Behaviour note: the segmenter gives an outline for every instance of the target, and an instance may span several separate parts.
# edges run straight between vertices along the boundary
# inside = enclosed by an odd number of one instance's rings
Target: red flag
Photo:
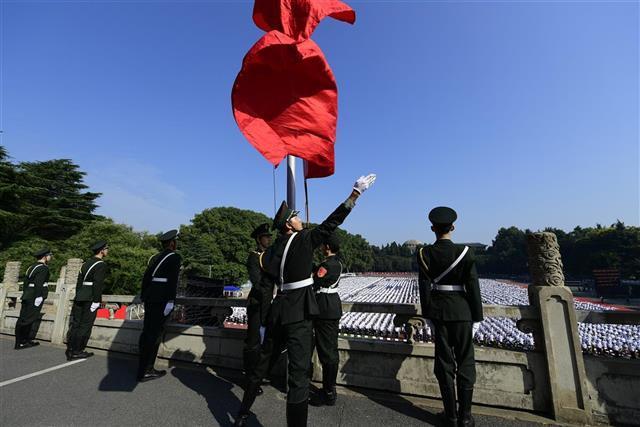
[[[306,160],[305,178],[316,178],[334,174],[334,148],[337,118],[337,89],[334,76],[319,47],[309,38],[321,19],[327,16],[350,23],[355,22],[355,12],[347,5],[337,0],[256,0],[254,6],[254,20],[257,26],[268,32],[254,45],[246,55],[232,91],[232,104],[234,116],[241,131],[253,146],[272,164],[278,165],[285,156],[290,154]]]
[[[354,24],[356,16],[352,8],[339,0],[255,0],[253,14],[253,20],[258,27],[267,32],[274,30],[279,31],[298,41],[308,39],[322,19],[328,16],[341,21]]]
[[[232,100],[234,115],[239,127],[252,145],[262,153],[268,161],[276,165],[288,154],[303,158],[316,166],[313,177],[329,176],[334,172],[334,148],[337,114],[337,92],[335,79],[319,47],[310,39],[298,42],[279,32],[273,31],[263,36],[250,50],[244,58],[243,65],[233,87]]]

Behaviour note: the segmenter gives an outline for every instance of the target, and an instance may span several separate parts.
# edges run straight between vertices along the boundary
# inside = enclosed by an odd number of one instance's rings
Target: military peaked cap
[[[36,259],[40,259],[41,258],[48,255],[52,255],[52,253],[50,249],[48,248],[43,248],[33,253],[33,255]]]
[[[95,242],[91,247],[91,251],[92,249],[93,253],[97,253],[106,247],[107,247],[107,242],[103,240],[102,240]]]
[[[173,229],[173,230],[168,231],[161,235],[159,238],[160,241],[163,242],[169,241],[177,239],[178,235],[178,230]]]
[[[432,224],[437,225],[447,225],[452,224],[456,221],[457,217],[457,213],[452,208],[446,207],[436,207],[430,211],[428,218]]]
[[[280,230],[284,226],[286,222],[295,216],[297,216],[299,212],[288,207],[287,202],[283,201],[280,206],[274,218],[272,229],[276,230]]]
[[[252,233],[251,232],[251,237],[255,239],[260,237],[264,235],[271,235],[270,225],[267,223],[263,223],[254,229]]]

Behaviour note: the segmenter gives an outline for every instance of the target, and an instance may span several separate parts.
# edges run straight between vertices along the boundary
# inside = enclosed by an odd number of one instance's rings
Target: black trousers
[[[262,380],[270,371],[282,350],[287,347],[288,357],[288,385],[287,404],[295,404],[307,401],[309,393],[309,382],[308,371],[311,359],[312,325],[312,320],[304,320],[285,325],[277,324],[268,326],[265,335],[265,339],[261,347],[260,358],[255,370],[248,375],[249,385],[248,390],[258,386]]]
[[[32,332],[33,325],[40,317],[40,315],[44,301],[37,308],[34,304],[34,300],[23,300],[21,303],[21,307],[19,316],[15,326],[15,330],[16,344],[20,344],[25,343],[31,340],[33,331]]]
[[[170,315],[165,316],[164,313],[166,302],[144,302],[145,315],[144,316],[143,330],[139,339],[139,356],[138,375],[141,376],[144,372],[153,368],[166,322]]]
[[[92,302],[90,301],[74,301],[71,312],[71,318],[69,330],[67,336],[67,349],[76,352],[80,352],[84,350],[90,337],[92,328],[96,318],[97,313],[97,309],[92,313],[90,309]]]
[[[476,375],[473,340],[472,337],[472,322],[446,322],[434,320],[435,332],[435,358],[434,373],[440,385],[440,388],[457,386],[458,390],[465,389],[472,389],[476,380]]]
[[[313,319],[314,337],[314,342],[322,368],[323,373],[323,377],[322,381],[324,390],[331,391],[335,388],[339,363],[338,344],[339,319],[332,320],[324,319]]]
[[[247,307],[247,321],[248,325],[243,352],[243,365],[245,373],[248,377],[251,371],[255,370],[260,358],[260,338],[261,316],[261,304],[250,304]]]

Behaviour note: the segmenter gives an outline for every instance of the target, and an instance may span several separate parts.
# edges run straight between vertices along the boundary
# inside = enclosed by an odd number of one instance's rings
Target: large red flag
[[[309,37],[321,19],[327,16],[353,23],[355,19],[355,12],[342,2],[335,0],[256,0],[254,7],[254,20],[258,26],[268,32],[246,54],[232,91],[233,112],[238,126],[248,140],[267,160],[276,166],[288,153],[306,160],[305,177],[310,178],[329,176],[334,173],[334,148],[337,118],[337,89],[334,76],[320,49]]]

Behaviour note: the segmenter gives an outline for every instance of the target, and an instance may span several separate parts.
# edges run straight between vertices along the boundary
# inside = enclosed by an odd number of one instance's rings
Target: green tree
[[[185,261],[185,269],[188,274],[207,276],[214,278],[241,283],[247,280],[246,262],[249,251],[255,249],[255,242],[250,236],[253,229],[262,223],[271,221],[266,215],[257,212],[230,207],[217,207],[204,210],[194,216],[190,225],[182,226],[179,247]]]

